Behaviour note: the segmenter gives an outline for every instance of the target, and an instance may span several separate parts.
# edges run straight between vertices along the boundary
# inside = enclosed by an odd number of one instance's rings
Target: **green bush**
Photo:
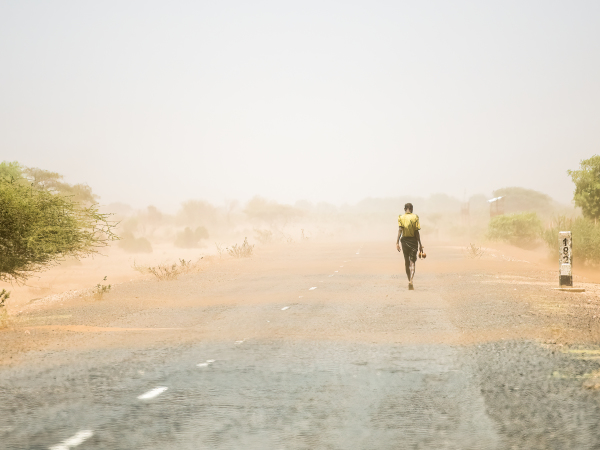
[[[151,244],[145,237],[135,238],[132,232],[125,232],[121,235],[121,239],[118,244],[120,248],[129,253],[152,253],[153,251]]]
[[[567,172],[571,177],[576,187],[573,198],[575,205],[582,208],[582,213],[585,218],[592,219],[596,222],[600,217],[600,155],[594,155],[590,159],[580,161],[580,170],[573,171],[569,170]]]
[[[580,261],[584,263],[596,264],[600,263],[600,225],[596,225],[594,220],[581,217],[574,219],[569,219],[564,216],[560,216],[554,220],[550,228],[544,231],[543,238],[552,253],[558,258],[558,233],[561,231],[572,231],[573,257],[575,261]]]
[[[204,239],[208,239],[209,235],[207,230],[204,226],[199,226],[193,232],[190,227],[186,227],[182,232],[178,232],[176,238],[174,245],[180,248],[194,248],[199,247],[200,241]]]
[[[70,256],[77,258],[97,252],[99,248],[108,245],[109,241],[117,238],[112,231],[115,225],[108,220],[108,215],[99,213],[95,205],[85,207],[70,197],[58,194],[11,177],[0,177],[0,281],[24,280],[33,273],[41,270],[47,265]]]
[[[542,223],[535,212],[496,216],[489,221],[487,237],[491,240],[508,242],[513,245],[523,248],[530,248],[536,245],[540,237],[543,230]]]

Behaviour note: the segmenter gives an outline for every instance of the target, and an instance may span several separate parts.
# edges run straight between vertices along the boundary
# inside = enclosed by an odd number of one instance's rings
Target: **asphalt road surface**
[[[0,333],[4,343],[0,359],[0,448],[19,449],[446,449],[600,448],[600,392],[597,320],[573,322],[574,301],[594,308],[598,301],[596,290],[574,299],[552,291],[554,276],[530,264],[509,259],[467,260],[459,248],[428,247],[428,260],[418,262],[414,291],[407,290],[402,257],[390,242],[293,245],[261,250],[252,259],[215,259],[174,281],[146,280],[118,285],[102,299],[76,298],[31,306]]]

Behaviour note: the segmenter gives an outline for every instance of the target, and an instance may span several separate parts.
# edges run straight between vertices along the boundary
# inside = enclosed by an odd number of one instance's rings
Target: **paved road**
[[[27,330],[47,339],[44,344],[0,368],[0,448],[229,449],[350,449],[446,448],[475,449],[534,448],[600,448],[600,402],[597,391],[582,389],[580,378],[599,369],[598,360],[573,358],[511,333],[495,340],[486,335],[465,337],[465,329],[452,299],[462,291],[447,278],[457,279],[459,273],[439,272],[439,265],[451,266],[461,259],[458,250],[428,249],[437,259],[434,264],[420,263],[415,292],[408,292],[401,274],[401,258],[380,245],[339,245],[268,254],[250,264],[229,261],[173,282],[145,282],[119,286],[109,299],[94,303],[77,301],[37,314],[41,317],[66,317],[68,323],[37,322]],[[461,279],[482,274],[462,271]],[[91,327],[86,331],[71,331],[82,325]],[[138,330],[158,327],[172,330]]]

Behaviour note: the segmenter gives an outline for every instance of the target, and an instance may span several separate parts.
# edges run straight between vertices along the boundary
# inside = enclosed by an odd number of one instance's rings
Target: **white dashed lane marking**
[[[207,367],[214,362],[216,361],[214,360],[206,360],[206,362],[197,364],[196,366],[199,367]]]
[[[79,445],[94,435],[93,430],[83,430],[59,444],[48,448],[51,450],[68,450]],[[167,390],[169,387],[160,386],[162,387],[157,387],[137,397],[140,400],[147,400],[155,398]],[[206,360],[206,362],[197,364],[197,367],[207,367],[216,360]],[[289,305],[280,309],[283,311],[290,309]],[[245,340],[235,341],[235,344],[242,344]],[[318,287],[312,287],[308,290],[314,290]],[[356,252],[356,256],[360,254],[360,252]],[[298,298],[304,298],[301,294]],[[333,274],[328,276],[333,278]],[[334,273],[338,273],[337,269]],[[345,266],[339,266],[342,268]],[[345,263],[349,261],[344,261]]]
[[[77,433],[73,436],[67,439],[61,443],[57,445],[50,447],[50,450],[68,450],[79,445],[89,438],[94,434],[92,430],[82,430]]]
[[[161,386],[163,387],[157,387],[137,397],[140,400],[148,400],[156,397],[168,389],[168,387]]]

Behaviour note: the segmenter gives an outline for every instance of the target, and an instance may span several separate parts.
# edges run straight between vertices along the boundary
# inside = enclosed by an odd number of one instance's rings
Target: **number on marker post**
[[[561,231],[559,234],[559,251],[560,255],[559,260],[559,286],[573,286],[572,273],[572,236],[570,231]]]

